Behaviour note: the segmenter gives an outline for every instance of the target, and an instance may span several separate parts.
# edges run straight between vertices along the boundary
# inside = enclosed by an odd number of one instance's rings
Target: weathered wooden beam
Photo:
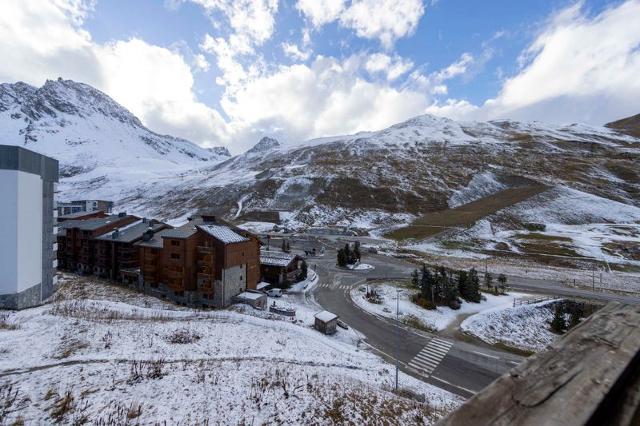
[[[442,426],[479,425],[617,425],[640,424],[640,306],[623,305],[611,302],[557,341],[546,351],[533,356],[498,379],[440,422]]]

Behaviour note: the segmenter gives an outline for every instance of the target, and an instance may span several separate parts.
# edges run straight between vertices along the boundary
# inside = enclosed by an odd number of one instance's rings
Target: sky
[[[204,146],[226,145],[233,153],[243,152],[264,136],[274,137],[285,143],[296,143],[312,138],[381,129],[420,114],[432,114],[458,120],[510,119],[598,125],[640,112],[640,0],[488,0],[483,2],[462,0],[5,0],[0,5],[0,82],[23,81],[40,87],[47,79],[63,78],[83,82],[102,90],[138,116],[151,130],[183,137]]]

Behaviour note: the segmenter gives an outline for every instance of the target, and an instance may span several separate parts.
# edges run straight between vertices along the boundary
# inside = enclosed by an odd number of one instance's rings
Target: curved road
[[[468,398],[524,359],[524,357],[500,350],[480,342],[473,343],[441,337],[414,329],[396,321],[376,316],[362,310],[353,303],[349,295],[351,289],[363,285],[367,279],[408,278],[416,265],[401,259],[381,255],[363,254],[364,262],[375,266],[374,270],[352,271],[336,268],[333,248],[327,247],[327,256],[308,259],[308,263],[316,269],[320,279],[319,284],[312,292],[313,297],[324,308],[337,314],[342,320],[365,336],[365,342],[375,351],[392,363],[397,359],[401,370],[415,377]],[[544,294],[597,300],[605,302],[612,301],[639,304],[640,298],[603,292],[596,292],[570,287],[558,282],[511,276],[509,280],[510,287]],[[422,369],[415,369],[416,365],[425,365],[426,361],[434,369],[429,372]]]

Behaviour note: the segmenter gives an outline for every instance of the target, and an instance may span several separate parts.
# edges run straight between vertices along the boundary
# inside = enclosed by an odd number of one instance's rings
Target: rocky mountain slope
[[[206,164],[210,164],[230,156],[226,149],[206,150],[186,140],[155,133],[146,128],[137,117],[103,93],[90,86],[68,80],[59,79],[55,81],[48,80],[40,89],[21,82],[13,84],[0,84],[0,143],[18,145],[54,157],[60,161],[62,176],[65,182],[83,182],[86,190],[102,188],[108,198],[119,198],[119,191],[126,188],[127,184],[175,175]]]
[[[451,246],[461,247],[459,238],[464,238],[466,248],[483,251],[494,250],[526,251],[528,247],[545,248],[538,242],[518,241],[537,216],[545,225],[640,224],[640,139],[635,136],[636,116],[600,127],[575,124],[566,126],[504,120],[487,122],[458,122],[425,114],[379,131],[315,139],[288,147],[267,136],[242,155],[232,156],[223,148],[203,149],[182,139],[155,134],[144,127],[136,117],[102,93],[86,85],[69,81],[49,81],[40,89],[21,83],[0,85],[0,136],[4,143],[15,143],[59,158],[62,169],[61,198],[108,198],[131,212],[178,221],[201,209],[232,219],[264,211],[282,211],[289,226],[340,224],[383,233],[391,227],[414,226],[396,234],[403,239],[432,239],[433,234]],[[581,252],[554,247],[559,255],[587,252],[587,242]],[[622,253],[632,241],[611,248],[611,253]],[[560,233],[557,245],[562,246],[565,237]],[[607,229],[607,235],[624,231]],[[632,230],[631,241],[640,230]],[[601,245],[612,242],[601,237]]]

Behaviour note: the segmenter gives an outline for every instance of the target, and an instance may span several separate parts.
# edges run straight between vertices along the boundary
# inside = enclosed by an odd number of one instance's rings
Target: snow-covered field
[[[514,299],[531,297],[529,295],[511,292],[507,295],[501,296],[496,296],[488,294],[483,294],[485,298],[481,303],[473,303],[463,302],[459,310],[454,310],[447,307],[438,307],[434,310],[427,310],[413,303],[409,298],[418,290],[387,284],[370,285],[368,289],[375,288],[382,299],[382,304],[371,303],[367,300],[361,287],[352,290],[350,294],[356,305],[368,312],[384,317],[396,319],[397,291],[399,289],[399,312],[400,320],[406,322],[415,322],[416,318],[425,328],[439,331],[443,330],[455,321],[459,316],[481,312],[497,308],[505,308],[513,305]]]
[[[4,314],[0,331],[0,397],[9,401],[3,409],[1,423],[19,420],[35,424],[95,422],[105,424],[143,423],[191,424],[209,422],[213,424],[341,424],[347,421],[360,424],[374,417],[389,424],[432,423],[461,402],[456,396],[402,374],[401,385],[425,396],[425,403],[397,396],[389,391],[393,378],[393,368],[369,352],[358,347],[355,331],[348,335],[342,329],[333,337],[324,336],[310,328],[313,306],[298,306],[300,317],[295,321],[263,318],[234,311],[199,311],[183,308],[112,286],[103,287],[87,280],[68,279],[54,301],[41,307]],[[286,303],[296,304],[292,296]]]
[[[278,226],[274,223],[270,222],[252,221],[251,221],[238,225],[239,228],[258,234],[273,232],[275,227]]]
[[[559,336],[551,332],[549,324],[553,317],[553,309],[549,306],[554,301],[546,301],[539,303],[506,308],[499,308],[473,315],[462,322],[460,329],[464,332],[479,338],[490,344],[500,343],[510,347],[532,352],[540,352],[556,340]]]

